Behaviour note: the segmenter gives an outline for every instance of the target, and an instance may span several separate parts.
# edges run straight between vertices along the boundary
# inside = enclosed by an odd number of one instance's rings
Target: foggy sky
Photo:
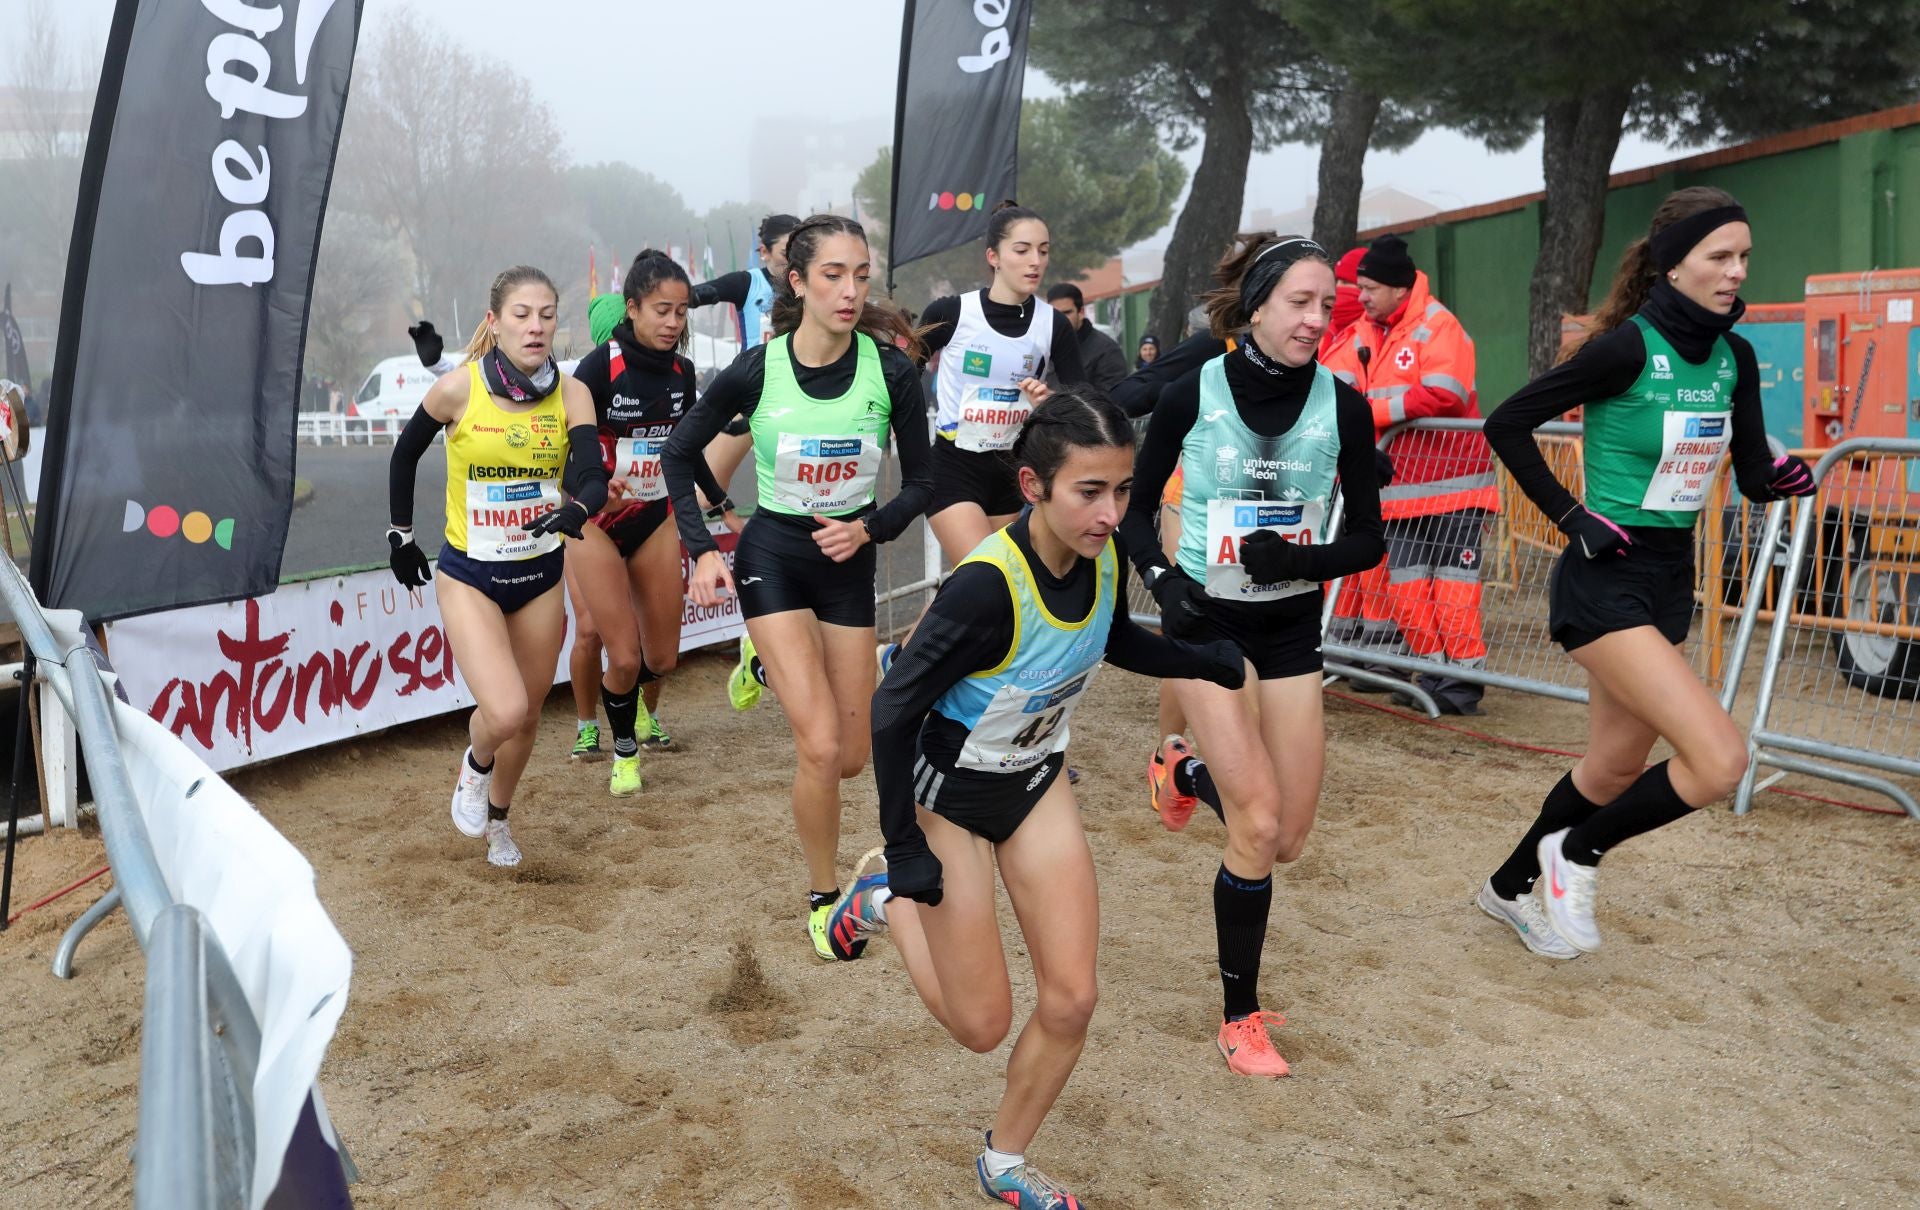
[[[528,0],[412,0],[413,9],[474,53],[511,62],[554,110],[573,162],[625,159],[673,184],[696,212],[749,196],[746,158],[753,122],[762,115],[792,116],[814,110],[840,118],[882,117],[890,129],[896,82],[903,0]],[[1367,188],[1388,184],[1429,199],[1445,210],[1541,189],[1539,139],[1518,153],[1495,156],[1464,136],[1436,129],[1401,153],[1369,153],[1364,170]],[[1245,205],[1284,211],[1300,205],[1315,192],[1317,147],[1291,144],[1254,157]],[[103,47],[112,0],[56,0],[63,28],[94,50]],[[1612,163],[1617,172],[1690,153],[1628,135]],[[400,0],[365,0],[363,35],[402,5]],[[1059,88],[1030,70],[1027,96],[1055,95]],[[1199,160],[1197,148],[1185,154],[1190,169]],[[1165,244],[1166,231],[1146,243]],[[851,193],[851,179],[834,197]]]

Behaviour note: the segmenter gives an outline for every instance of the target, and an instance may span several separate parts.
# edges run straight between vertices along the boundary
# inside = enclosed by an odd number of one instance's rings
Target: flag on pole
[[[619,293],[622,289],[622,279],[623,263],[617,255],[613,254],[609,277],[609,293]]]
[[[590,243],[589,252],[588,291],[589,301],[598,291],[598,281],[595,248]]]

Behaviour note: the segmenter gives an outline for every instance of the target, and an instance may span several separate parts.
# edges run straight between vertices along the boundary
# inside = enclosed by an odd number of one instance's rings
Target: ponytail
[[[1565,348],[1558,360],[1564,360],[1578,350],[1587,340],[1618,328],[1642,308],[1659,276],[1652,248],[1653,236],[1695,215],[1739,205],[1730,193],[1712,186],[1693,186],[1674,191],[1664,199],[1652,215],[1647,234],[1631,242],[1624,251],[1613,281],[1585,333]]]

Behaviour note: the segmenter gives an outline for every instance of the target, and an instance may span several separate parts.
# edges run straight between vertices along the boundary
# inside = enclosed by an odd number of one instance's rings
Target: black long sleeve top
[[[737,307],[744,307],[750,292],[752,279],[755,273],[763,274],[770,284],[773,278],[764,267],[757,269],[737,270],[695,285],[692,291],[691,306],[701,307],[722,303],[729,303]]]
[[[1641,329],[1630,321],[1590,338],[1570,358],[1536,378],[1507,398],[1485,422],[1485,435],[1492,449],[1523,491],[1545,516],[1558,522],[1580,503],[1555,476],[1533,438],[1533,430],[1575,408],[1616,396],[1632,387],[1644,368],[1647,354]],[[1767,502],[1775,497],[1767,486],[1772,474],[1756,356],[1750,343],[1729,329],[1744,310],[1744,303],[1726,317],[1702,309],[1663,281],[1656,284],[1639,314],[1655,327],[1684,359],[1695,365],[1705,362],[1716,338],[1724,335],[1733,353],[1737,375],[1732,395],[1731,456],[1738,486],[1748,498]],[[1690,529],[1628,526],[1635,542],[1663,552],[1691,547],[1694,538]]]
[[[684,545],[696,557],[718,548],[703,523],[694,491],[707,444],[737,415],[749,419],[759,404],[764,385],[766,345],[746,349],[716,377],[691,413],[678,425],[662,453],[662,463]],[[925,510],[933,497],[925,399],[921,391],[919,370],[905,354],[890,344],[876,341],[890,400],[890,425],[901,469],[901,489],[883,505],[837,519],[850,520],[864,517],[868,533],[876,544],[895,539]],[[851,390],[858,365],[858,335],[836,361],[816,368],[791,358],[796,381],[804,393],[813,399],[834,400]],[[791,519],[813,528],[812,518]]]
[[[1050,353],[1033,371],[1035,377],[1046,378],[1049,365],[1056,380],[1068,387],[1088,382],[1088,378],[1080,353],[1078,337],[1065,316],[1055,310]],[[921,324],[931,329],[922,337],[930,358],[935,358],[952,339],[960,314],[960,296],[946,296],[930,302],[921,315]],[[1032,322],[1035,306],[1044,305],[1032,296],[1020,305],[999,303],[990,298],[988,287],[979,291],[983,313],[990,327],[1002,336],[1021,337],[1027,332]]]
[[[1152,413],[1166,388],[1206,362],[1227,352],[1227,343],[1222,339],[1203,332],[1190,337],[1163,353],[1153,361],[1135,370],[1112,389],[1110,396],[1132,418]]]
[[[872,703],[873,760],[889,871],[916,886],[937,884],[938,868],[915,817],[913,771],[919,755],[953,778],[1027,778],[1030,770],[1011,775],[955,769],[968,728],[933,709],[942,694],[969,675],[997,666],[1007,657],[1015,637],[1014,605],[1004,573],[990,563],[960,565],[941,588],[879,687]],[[1114,539],[1119,560],[1114,611],[1106,638],[1105,661],[1125,670],[1160,679],[1193,678],[1216,666],[1201,648],[1142,629],[1128,617],[1125,544],[1117,533]],[[1084,618],[1093,607],[1096,588],[1095,560],[1080,557],[1065,576],[1054,576],[1034,552],[1030,536],[1031,510],[1026,510],[1007,529],[1027,560],[1044,604],[1058,618]]]
[[[1335,382],[1336,412],[1340,443],[1338,477],[1345,510],[1341,533],[1335,541],[1302,548],[1309,560],[1299,578],[1325,581],[1354,574],[1379,564],[1385,551],[1371,409],[1362,395],[1347,384]],[[1199,414],[1200,372],[1197,366],[1163,392],[1137,454],[1132,496],[1120,528],[1142,576],[1169,565],[1157,539],[1156,522],[1163,489],[1178,463],[1184,441]],[[1278,373],[1251,362],[1244,346],[1226,354],[1226,376],[1240,420],[1256,433],[1270,438],[1287,432],[1300,420],[1313,381],[1316,362],[1292,369],[1268,360]],[[1248,607],[1286,611],[1317,607],[1318,597],[1309,594]],[[1198,490],[1190,481],[1185,490]]]

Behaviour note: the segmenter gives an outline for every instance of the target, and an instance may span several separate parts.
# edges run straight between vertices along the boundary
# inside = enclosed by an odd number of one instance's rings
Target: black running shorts
[[[478,590],[499,606],[503,613],[512,614],[564,581],[564,550],[558,549],[527,559],[508,561],[485,561],[474,559],[451,545],[444,545],[436,560],[440,574]]]
[[[1694,561],[1690,550],[1661,554],[1636,545],[1625,557],[1606,555],[1591,561],[1572,547],[1562,553],[1551,573],[1549,587],[1549,634],[1566,651],[1576,650],[1607,634],[1652,625],[1672,644],[1682,644],[1688,636],[1694,607]]]
[[[820,551],[812,536],[815,527],[810,519],[762,511],[750,518],[737,541],[732,572],[744,616],[750,618],[796,610],[811,610],[822,623],[851,627],[875,626],[876,545],[870,542],[860,547],[845,563],[835,563]]]
[[[952,440],[937,436],[933,441],[931,461],[933,493],[928,512],[929,517],[958,503],[975,503],[990,517],[1012,515],[1021,511],[1026,502],[1019,489],[1017,470],[1009,451],[973,452],[959,449]]]

